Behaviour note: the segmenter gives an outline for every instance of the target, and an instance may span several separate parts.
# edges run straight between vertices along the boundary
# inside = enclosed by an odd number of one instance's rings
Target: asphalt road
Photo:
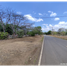
[[[67,40],[65,40],[53,37],[49,36],[44,36],[44,40],[43,49],[41,61],[41,65],[67,65]]]

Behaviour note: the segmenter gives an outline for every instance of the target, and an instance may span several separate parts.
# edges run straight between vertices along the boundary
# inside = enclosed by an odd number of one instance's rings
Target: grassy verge
[[[49,35],[57,38],[60,38],[66,40],[67,40],[67,36],[63,36],[53,35]]]
[[[43,36],[41,40],[41,42],[43,42],[44,36]]]

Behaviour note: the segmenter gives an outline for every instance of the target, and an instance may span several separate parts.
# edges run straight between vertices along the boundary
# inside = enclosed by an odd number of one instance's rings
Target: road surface
[[[43,50],[41,60],[41,65],[67,65],[67,40],[65,40],[53,37],[45,35],[44,38]]]

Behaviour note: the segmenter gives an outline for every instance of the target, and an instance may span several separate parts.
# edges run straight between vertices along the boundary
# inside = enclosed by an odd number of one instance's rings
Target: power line
[[[63,17],[67,17],[67,16],[56,16],[54,17],[34,17],[37,18],[52,18]]]

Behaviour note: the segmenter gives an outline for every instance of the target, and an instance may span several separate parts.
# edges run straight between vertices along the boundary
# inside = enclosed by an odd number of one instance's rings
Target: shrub
[[[31,32],[27,32],[28,35],[31,36]]]
[[[8,24],[7,23],[5,31],[9,33],[11,36],[13,33],[13,31],[10,25]]]
[[[22,38],[24,34],[23,30],[19,30],[17,33],[19,38]]]
[[[29,33],[28,31],[28,35],[32,36],[36,36],[35,35],[34,31],[30,31]]]
[[[35,32],[33,30],[31,33],[31,36],[35,36]]]
[[[5,32],[0,32],[0,39],[7,39],[8,37],[8,33],[7,32],[3,33]]]

